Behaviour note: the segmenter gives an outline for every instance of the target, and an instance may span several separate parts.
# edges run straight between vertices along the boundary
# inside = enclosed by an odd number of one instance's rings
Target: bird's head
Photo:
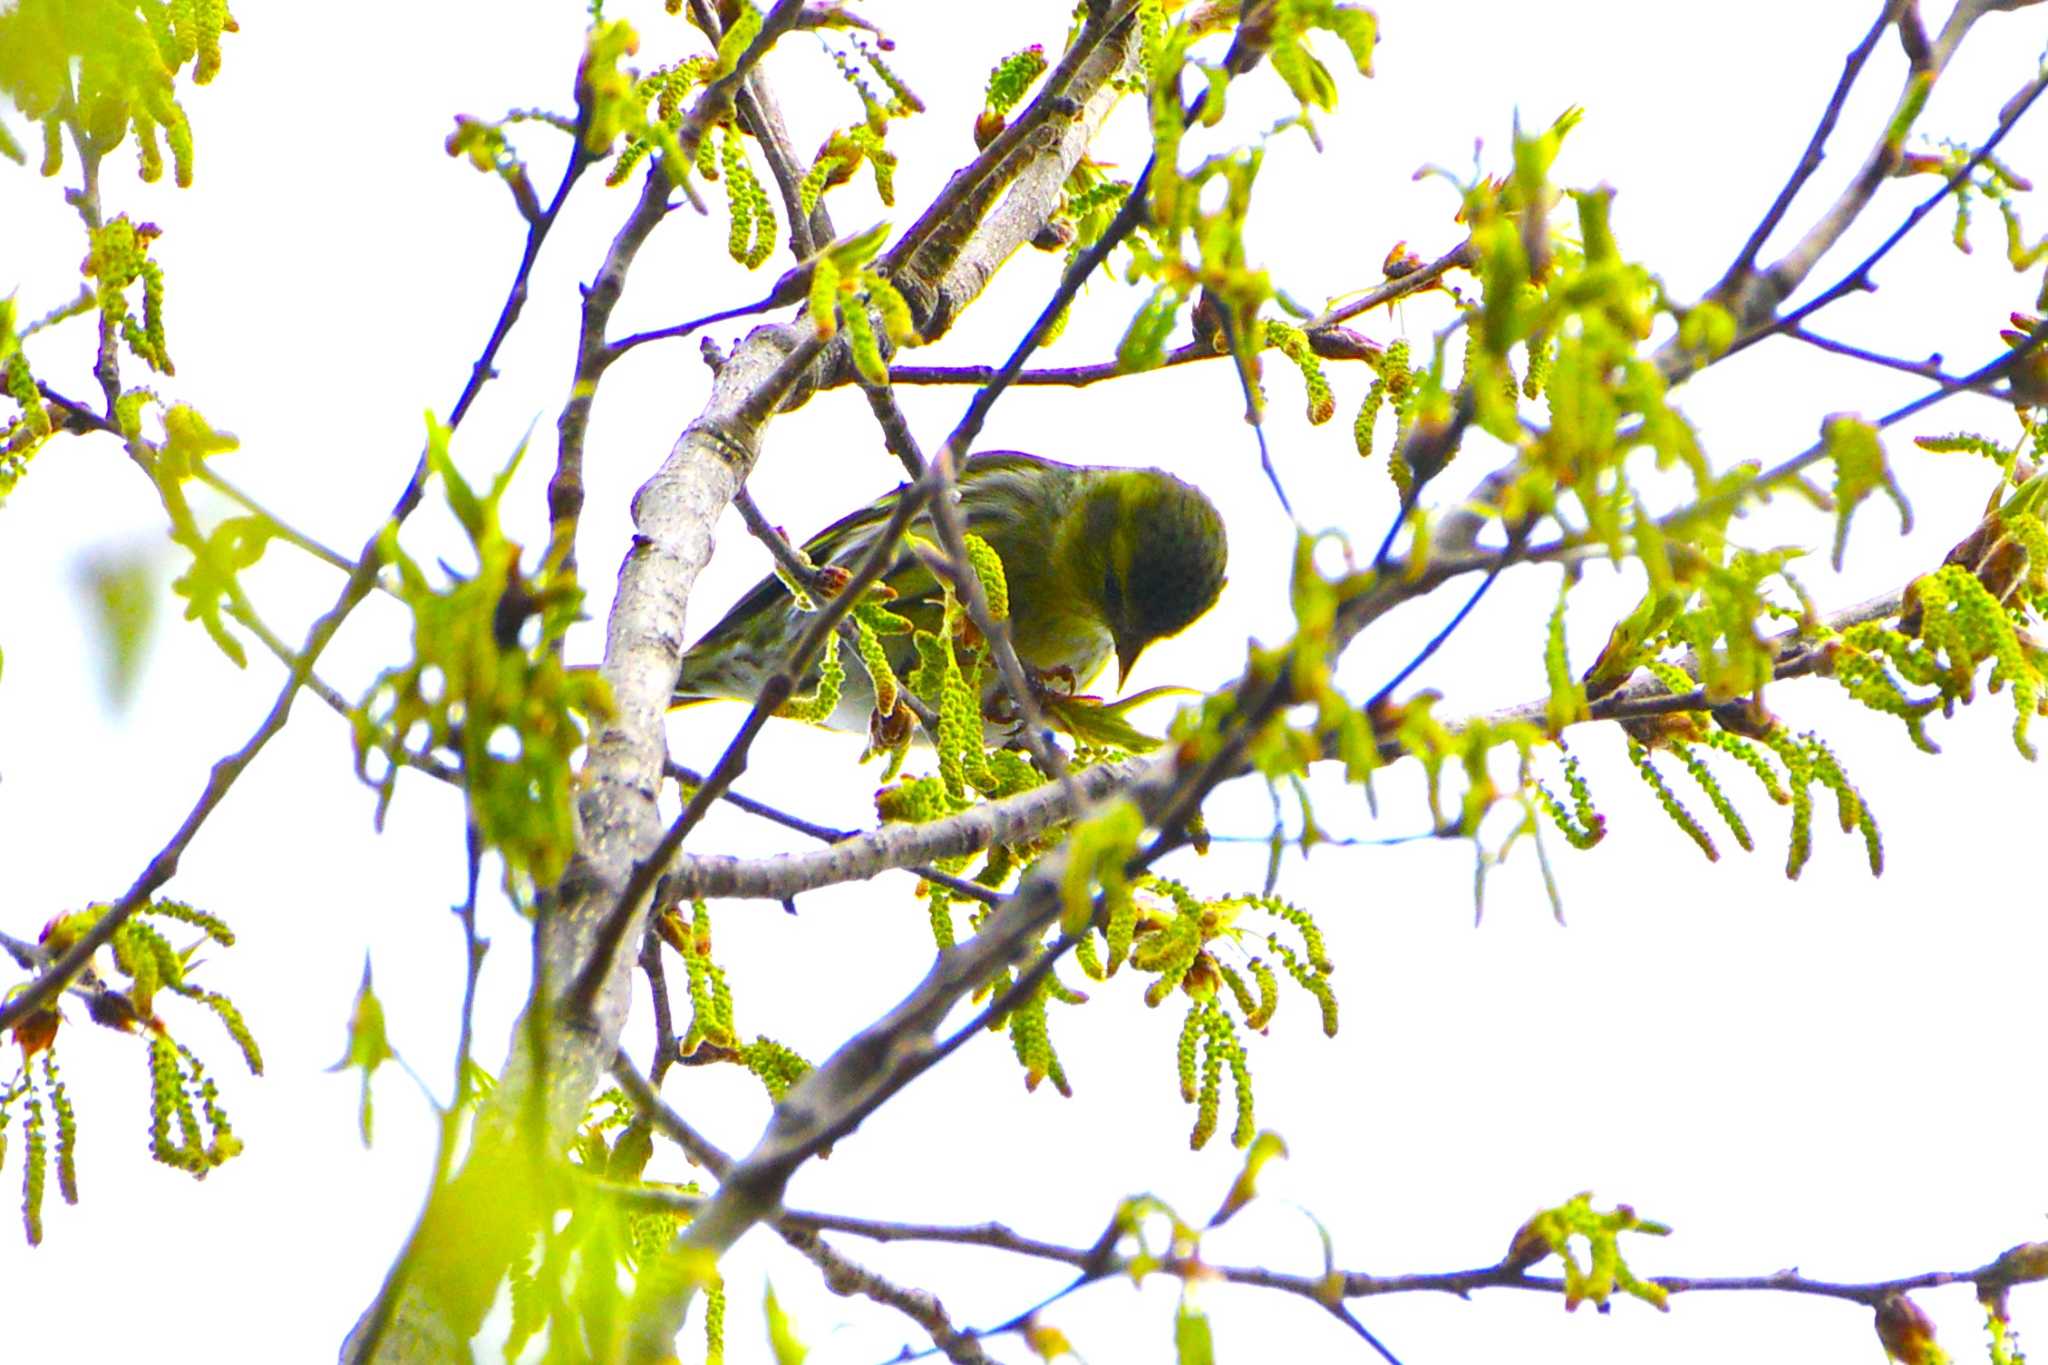
[[[1082,543],[1074,546],[1073,561],[1084,574],[1077,587],[1098,613],[1113,638],[1121,685],[1142,651],[1153,641],[1179,633],[1214,604],[1224,583],[1227,552],[1225,533],[1217,509],[1199,489],[1157,469],[1120,470],[1104,475],[1087,493],[1072,524]]]

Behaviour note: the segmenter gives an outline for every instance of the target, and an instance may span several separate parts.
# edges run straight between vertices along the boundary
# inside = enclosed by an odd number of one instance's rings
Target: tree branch
[[[428,465],[424,449],[386,519],[366,542],[333,605],[310,626],[284,684],[262,721],[238,749],[215,762],[197,799],[182,822],[121,897],[50,968],[0,1007],[0,1029],[8,1028],[52,998],[176,872],[184,852],[239,778],[289,719],[294,699],[343,622],[374,587],[382,559],[379,542],[386,526],[402,523],[417,507],[424,493]],[[495,359],[524,306],[527,285],[541,248],[570,191],[588,164],[579,152],[574,152],[551,204],[539,219],[528,223],[523,253],[493,329],[450,413],[447,427],[457,429],[495,369]]]
[[[598,384],[606,368],[623,352],[608,345],[605,335],[613,312],[623,292],[626,276],[642,245],[666,214],[670,186],[684,183],[688,162],[708,128],[731,111],[736,93],[778,38],[795,24],[803,9],[802,0],[780,0],[762,19],[761,28],[731,69],[705,88],[682,121],[675,137],[685,164],[672,169],[659,155],[648,166],[639,199],[616,235],[594,281],[584,290],[575,371],[569,397],[558,419],[558,466],[547,490],[551,532],[547,563],[573,573],[576,531],[584,499],[582,475],[583,448]]]
[[[663,725],[683,649],[685,605],[711,550],[713,524],[757,462],[764,430],[778,410],[807,398],[824,345],[810,322],[756,328],[717,372],[707,404],[634,499],[635,539],[623,565],[609,618],[603,673],[611,687],[614,711],[591,735],[578,801],[579,846],[536,926],[534,988],[497,1091],[479,1110],[469,1158],[454,1180],[436,1192],[423,1219],[439,1237],[464,1237],[460,1264],[437,1265],[432,1285],[409,1281],[379,1359],[453,1358],[480,1320],[521,1235],[511,1220],[494,1240],[476,1234],[464,1206],[504,1198],[497,1182],[526,1166],[536,1152],[558,1149],[579,1120],[587,1092],[616,1049],[630,996],[632,955],[605,949],[638,939],[649,897],[624,895],[662,839],[655,803],[665,759]],[[1074,64],[1067,124],[1024,155],[1003,202],[967,235],[944,278],[926,283],[934,296],[967,300],[995,267],[1031,238],[1058,204],[1061,187],[1114,94],[1108,82],[1124,63],[1125,43],[1104,43],[1100,32]],[[589,1000],[588,1008],[565,1010],[563,993]]]
[[[740,810],[828,844],[835,844],[861,837],[860,832],[834,829],[801,818],[768,804],[741,794],[728,788],[720,794],[720,799]],[[900,869],[914,874],[924,880],[985,904],[998,904],[1003,896],[988,887],[942,871],[928,864],[912,861],[900,865]],[[695,786],[703,784],[705,778],[693,770],[671,762],[667,773],[679,782]],[[677,899],[704,894],[672,885],[671,894]]]
[[[746,859],[725,855],[692,853],[679,858],[670,868],[671,886],[683,897],[784,899],[822,886],[865,880],[882,871],[975,853],[994,844],[1026,842],[1075,816],[1078,810],[1116,795],[1153,766],[1153,760],[1133,759],[1076,770],[1072,775],[1080,806],[1060,784],[1051,783],[927,823],[885,825],[817,850]]]
[[[1225,358],[1230,354],[1198,339],[1167,352],[1158,365],[1142,371],[1125,370],[1114,360],[1085,365],[1021,370],[1011,381],[1013,385],[1080,387],[1197,362]],[[892,385],[985,385],[993,381],[1001,367],[987,365],[953,366],[911,366],[892,364],[890,370]],[[1363,360],[1376,365],[1383,348],[1351,329],[1333,325],[1306,332],[1312,352],[1324,360]]]
[[[1397,276],[1367,291],[1343,305],[1329,309],[1306,325],[1305,329],[1312,337],[1346,320],[1430,287],[1452,269],[1467,267],[1476,262],[1476,254],[1468,238],[1433,262],[1417,270]]]
[[[773,1226],[784,1241],[822,1271],[828,1288],[844,1297],[855,1293],[903,1313],[925,1330],[939,1350],[958,1365],[988,1365],[974,1335],[955,1329],[938,1298],[928,1292],[897,1285],[822,1242],[817,1227],[801,1219],[776,1219]],[[623,1053],[614,1058],[612,1074],[644,1117],[657,1130],[681,1146],[690,1159],[723,1180],[733,1161],[664,1102]],[[629,1204],[678,1210],[694,1214],[701,1202],[685,1195],[688,1205],[644,1199],[643,1193],[653,1187],[604,1182],[601,1187],[610,1196]]]
[[[1899,227],[1836,283],[1791,313],[1779,316],[1776,308],[1795,291],[1870,203],[1882,181],[1896,171],[1902,155],[1902,138],[1894,141],[1893,130],[1925,95],[1972,25],[1990,8],[1981,0],[1962,0],[1950,17],[1939,40],[1915,58],[1898,105],[1858,175],[1823,216],[1787,254],[1768,269],[1719,284],[1708,296],[1728,307],[1737,319],[1738,333],[1732,345],[1713,360],[1720,361],[1772,335],[1797,326],[1823,308],[1850,294],[1872,288],[1871,270],[1995,150],[2048,85],[2048,71],[2041,72],[2003,106],[1995,128],[1964,165],[1945,179],[1942,187],[1911,210]],[[1700,358],[1671,342],[1661,352],[1657,361],[1668,382],[1677,383],[1700,367]]]
[[[1886,29],[1897,22],[1900,0],[1882,0],[1879,14],[1867,34],[1845,60],[1843,72],[1793,172],[1754,229],[1711,294],[1733,294],[1753,273],[1758,255],[1789,210],[1800,191],[1823,162],[1825,147],[1851,90]]]

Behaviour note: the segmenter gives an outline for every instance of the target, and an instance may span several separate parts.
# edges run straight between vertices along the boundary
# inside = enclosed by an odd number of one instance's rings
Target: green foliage
[[[1994,692],[2011,687],[2015,711],[2014,743],[2024,757],[2034,757],[2027,727],[2048,700],[2048,656],[2023,629],[2038,614],[2044,596],[2040,582],[2048,567],[2048,544],[2029,500],[2016,495],[1981,527],[1982,553],[1974,562],[1951,562],[1912,584],[1900,623],[1862,622],[1826,640],[1826,670],[1857,700],[1879,712],[1899,717],[1919,747],[1935,750],[1923,727],[1924,717],[1938,706],[1944,713],[1973,700],[1979,666],[1990,662],[1988,686]],[[1908,687],[1933,689],[1927,694],[1912,696]]]
[[[1710,702],[1718,703],[1754,694],[1772,678],[1776,660],[1757,628],[1759,619],[1772,613],[1774,607],[1767,590],[1774,584],[1785,584],[1784,566],[1796,553],[1787,549],[1761,553],[1730,548],[1724,561],[1696,564],[1689,605],[1672,618],[1670,634],[1691,649],[1698,662],[1699,683]]]
[[[1529,785],[1531,796],[1574,848],[1585,850],[1599,843],[1606,833],[1606,818],[1593,806],[1589,785],[1585,782],[1576,756],[1569,756],[1564,760],[1563,771],[1572,802],[1570,809],[1542,783],[1531,778]]]
[[[1412,476],[1400,454],[1400,446],[1413,410],[1415,384],[1410,365],[1410,345],[1405,339],[1396,339],[1387,346],[1354,424],[1354,443],[1361,458],[1370,458],[1373,452],[1378,414],[1383,405],[1394,414],[1396,425],[1395,438],[1389,472],[1404,496],[1412,485]]]
[[[853,363],[863,379],[874,385],[886,385],[890,380],[879,338],[886,338],[892,349],[919,342],[907,301],[887,278],[868,266],[887,236],[886,222],[837,240],[804,264],[810,275],[806,305],[819,339],[831,339],[844,326]],[[875,324],[878,319],[883,327],[878,335]]]
[[[665,911],[655,925],[663,940],[684,960],[692,1013],[690,1024],[676,1044],[678,1057],[691,1057],[704,1043],[728,1052],[739,1047],[733,1021],[733,1003],[724,970],[712,960],[712,933],[708,908],[701,899],[692,903],[692,918],[686,923],[675,910]]]
[[[810,1349],[801,1342],[787,1313],[780,1305],[770,1283],[764,1291],[764,1310],[768,1340],[776,1365],[803,1365]]]
[[[685,58],[657,68],[647,75],[631,77],[629,101],[637,108],[638,131],[628,132],[605,182],[610,185],[622,184],[643,159],[654,152],[680,157],[686,152],[694,152],[696,170],[712,179],[716,168],[707,129],[692,149],[682,147],[679,140],[688,111],[689,92],[715,79],[717,57],[706,55]],[[675,161],[671,177],[681,174],[681,161]],[[634,120],[622,116],[622,126]]]
[[[171,149],[176,184],[190,186],[194,148],[189,120],[175,93],[175,76],[189,63],[192,84],[206,85],[221,68],[220,36],[238,27],[224,0],[17,0],[0,14],[0,88],[23,116],[42,124],[45,152],[41,173],[54,176],[62,169],[64,136],[70,135],[83,158],[94,163],[121,145],[132,129],[137,143],[142,179],[155,182],[163,170],[163,144]],[[20,151],[9,135],[5,143],[17,161]]]
[[[465,115],[456,115],[456,129],[443,144],[448,156],[466,158],[477,172],[496,175],[507,185],[521,214],[530,223],[537,223],[545,212],[533,188],[525,161],[514,150],[505,132],[510,125],[523,122],[545,122],[566,132],[574,132],[574,125],[552,115],[520,110],[496,120],[484,120]]]
[[[729,126],[720,129],[720,168],[726,185],[730,224],[728,251],[732,259],[751,269],[758,268],[772,254],[775,243],[775,217],[767,192],[751,168],[745,153],[743,139]]]
[[[1046,1016],[1048,1000],[1073,995],[1058,984],[1049,968],[1035,988],[1008,1012],[1007,1025],[1014,1054],[1024,1069],[1024,1080],[1027,1091],[1034,1091],[1040,1082],[1049,1079],[1062,1096],[1071,1098],[1072,1090],[1051,1039]]]
[[[370,963],[366,956],[361,983],[351,1011],[345,1054],[329,1071],[356,1069],[362,1073],[359,1106],[359,1131],[365,1148],[371,1146],[373,1130],[372,1078],[377,1069],[397,1056],[389,1041],[382,1002],[374,991]]]
[[[152,223],[135,224],[124,214],[89,232],[90,247],[80,272],[93,283],[100,317],[100,356],[103,365],[114,355],[116,337],[150,368],[167,376],[175,372],[168,354],[164,328],[164,277],[160,266],[148,257],[149,248],[161,231]],[[130,310],[127,290],[138,283],[142,290],[142,316],[139,323]]]
[[[805,213],[812,211],[826,192],[849,182],[863,165],[869,168],[878,198],[886,207],[894,204],[894,175],[898,159],[885,143],[891,121],[923,111],[924,104],[870,46],[854,38],[852,55],[836,47],[830,51],[841,75],[860,100],[864,114],[863,121],[831,132],[798,187]],[[869,78],[870,74],[888,93],[879,95]]]
[[[671,181],[679,184],[693,150],[681,147],[677,135],[682,115],[678,108],[670,118],[650,117],[649,103],[659,99],[664,87],[661,76],[644,83],[634,71],[621,65],[624,59],[638,52],[639,34],[625,21],[595,19],[587,35],[585,51],[577,70],[576,91],[585,151],[594,156],[606,155],[623,135],[627,146],[607,183],[619,184],[632,166],[651,149],[661,153]]]
[[[893,180],[897,159],[887,147],[883,135],[867,124],[859,124],[849,128],[835,131],[829,136],[799,184],[800,201],[806,212],[813,211],[828,190],[849,182],[864,164],[870,169],[878,197],[885,206],[894,205]]]
[[[1677,797],[1651,759],[1654,750],[1667,750],[1677,757],[1738,845],[1748,852],[1755,844],[1740,810],[1698,748],[1717,750],[1750,771],[1773,803],[1791,807],[1787,875],[1796,880],[1811,854],[1812,787],[1817,784],[1836,795],[1839,828],[1862,838],[1872,876],[1882,872],[1881,838],[1873,815],[1827,745],[1812,733],[1796,734],[1753,703],[1739,717],[1722,720],[1705,710],[1671,712],[1624,721],[1630,759],[1668,817],[1713,861],[1719,857],[1712,837]],[[1696,680],[1681,668],[1648,652],[1640,660],[1672,696],[1690,696],[1700,689]],[[1557,799],[1545,789],[1538,798],[1570,839],[1574,828]],[[1577,799],[1586,792],[1574,768],[1567,773]],[[1742,726],[1741,734],[1722,727],[1730,723]],[[1588,795],[1581,810],[1592,811]]]
[[[1604,1312],[1615,1289],[1668,1312],[1668,1294],[1662,1287],[1636,1277],[1622,1256],[1619,1239],[1622,1234],[1668,1236],[1670,1227],[1641,1217],[1626,1203],[1604,1212],[1592,1208],[1590,1192],[1577,1195],[1563,1205],[1541,1211],[1524,1223],[1511,1240],[1507,1262],[1525,1269],[1554,1254],[1563,1261],[1565,1285],[1564,1300],[1568,1312],[1589,1301]],[[1583,1241],[1588,1261],[1582,1265],[1574,1245]]]
[[[253,1074],[262,1074],[261,1054],[238,1009],[225,997],[190,981],[198,948],[208,942],[232,946],[235,935],[218,918],[180,901],[148,902],[118,928],[109,943],[113,969],[104,977],[91,967],[75,979],[93,1022],[116,1032],[140,1034],[150,1061],[151,1155],[160,1162],[200,1178],[242,1151],[213,1081],[198,1056],[172,1034],[155,1006],[165,992],[192,1000],[212,1012],[228,1030]],[[39,1243],[48,1164],[54,1155],[60,1195],[68,1205],[78,1203],[75,1113],[59,1074],[54,1048],[64,1017],[54,1004],[28,1015],[12,1029],[23,1063],[14,1080],[0,1088],[0,1165],[6,1158],[5,1132],[14,1105],[23,1106],[24,1216],[29,1243]],[[41,947],[54,958],[71,949],[111,908],[103,903],[56,917],[42,930]],[[201,929],[204,938],[184,950],[173,948],[159,926],[180,923]]]
[[[53,1048],[46,1045],[40,1049],[40,1061],[24,1039],[22,1066],[13,1081],[0,1091],[0,1166],[4,1166],[7,1153],[6,1131],[17,1104],[22,1110],[22,1205],[25,1236],[29,1246],[40,1245],[43,1233],[43,1207],[52,1155],[56,1164],[60,1196],[67,1205],[78,1203],[76,1164],[76,1122],[69,1095],[64,1085]],[[45,1119],[45,1104],[51,1111],[51,1119]],[[54,1150],[50,1125],[54,1121]]]
[[[691,1220],[686,1208],[634,1201],[634,1189],[688,1196],[701,1194],[696,1183],[642,1182],[641,1175],[651,1151],[650,1133],[621,1092],[609,1089],[592,1100],[569,1148],[568,1171],[587,1177],[559,1184],[570,1216],[548,1218],[538,1240],[513,1265],[510,1277],[511,1322],[502,1357],[508,1363],[519,1359],[526,1345],[545,1328],[548,1334],[546,1361],[624,1360],[632,1291],[649,1282],[668,1284],[684,1276],[704,1290],[707,1361],[723,1359],[726,1299],[723,1282],[715,1267],[672,1255],[669,1249],[678,1231]]]
[[[1327,379],[1304,331],[1292,325],[1269,319],[1262,324],[1262,334],[1266,343],[1283,354],[1301,372],[1307,395],[1307,419],[1313,426],[1328,422],[1335,412],[1335,400]]]
[[[253,515],[224,518],[208,532],[201,529],[184,490],[188,481],[205,474],[205,462],[213,455],[239,449],[238,438],[215,429],[198,411],[181,403],[162,408],[163,440],[153,443],[143,434],[142,409],[161,402],[149,390],[133,389],[124,394],[115,408],[131,453],[150,475],[168,517],[173,541],[192,555],[192,564],[170,584],[173,592],[186,599],[185,620],[198,620],[221,651],[240,668],[248,662],[241,642],[228,628],[226,616],[245,621],[254,617],[238,575],[261,559],[278,528],[265,517]]]
[[[808,1061],[791,1049],[765,1036],[759,1036],[739,1050],[739,1061],[762,1082],[772,1101],[779,1103],[799,1080],[812,1069]]]
[[[380,538],[380,555],[398,572],[394,592],[413,614],[413,658],[381,673],[351,717],[358,774],[378,791],[378,820],[389,806],[400,765],[416,753],[448,751],[460,767],[469,814],[484,845],[501,853],[508,889],[524,884],[549,887],[558,879],[572,849],[571,756],[584,743],[584,725],[610,713],[609,689],[595,670],[567,669],[556,646],[579,613],[583,596],[570,571],[545,563],[533,580],[522,575],[519,546],[504,535],[498,509],[525,445],[481,497],[461,478],[448,451],[449,430],[430,418],[427,462],[476,555],[476,570],[466,577],[447,571],[448,583],[437,586],[401,545],[394,524]],[[373,753],[385,760],[382,772],[372,776],[368,764]],[[536,639],[524,641],[528,621],[537,621]]]
[[[1118,347],[1118,367],[1129,372],[1157,367],[1182,311],[1199,294],[1215,315],[1246,377],[1256,380],[1262,339],[1258,312],[1277,295],[1269,273],[1249,265],[1243,230],[1263,153],[1262,145],[1217,155],[1183,170],[1179,155],[1185,127],[1181,90],[1184,73],[1192,69],[1209,82],[1200,110],[1204,124],[1221,118],[1230,74],[1223,66],[1192,57],[1194,45],[1221,26],[1219,7],[1196,7],[1168,30],[1159,11],[1148,11],[1141,21],[1147,98],[1153,141],[1150,221],[1144,234],[1130,239],[1128,280],[1151,286]],[[1306,46],[1310,31],[1323,28],[1339,35],[1361,75],[1368,75],[1377,22],[1363,9],[1322,0],[1293,0],[1260,8],[1256,22],[1239,29],[1237,41],[1261,50],[1303,107],[1302,125],[1310,108],[1332,108],[1336,94],[1334,78]],[[1301,352],[1276,336],[1272,341],[1301,366],[1309,383],[1311,412],[1328,415],[1334,403]]]
[[[1973,250],[1970,238],[1974,206],[1978,200],[1988,201],[1998,211],[2004,227],[2008,262],[2015,271],[2025,271],[2048,253],[2048,239],[2028,245],[2014,195],[2031,191],[2032,184],[1995,156],[1980,154],[1977,148],[1943,139],[1936,154],[1911,154],[1901,157],[1899,174],[1931,175],[1956,180],[1950,192],[1956,206],[1952,238],[1955,249],[1967,254]],[[1976,166],[1966,175],[1962,174],[1974,159]]]
[[[1207,1316],[1195,1303],[1192,1296],[1184,1293],[1176,1307],[1174,1326],[1174,1340],[1177,1365],[1214,1365],[1216,1356],[1212,1330]]]
[[[151,1153],[158,1162],[200,1178],[241,1151],[243,1144],[232,1132],[226,1112],[219,1106],[217,1086],[194,1053],[162,1032],[148,1038],[152,1100]],[[174,1119],[178,1129],[175,1138],[170,1131]]]
[[[1546,724],[1550,734],[1557,735],[1569,726],[1585,720],[1589,716],[1587,688],[1573,676],[1568,659],[1565,635],[1566,608],[1571,581],[1568,574],[1561,584],[1557,603],[1550,617],[1545,644],[1544,658],[1548,697],[1546,705]]]
[[[1900,511],[1901,535],[1911,532],[1912,520],[1911,509],[1886,461],[1876,426],[1849,414],[1836,414],[1823,422],[1823,446],[1836,468],[1835,496],[1837,524],[1832,560],[1835,570],[1841,570],[1850,521],[1857,506],[1874,491],[1881,488]]]
[[[1665,813],[1710,861],[1718,861],[1719,854],[1711,837],[1672,792],[1651,760],[1648,748],[1632,737],[1628,742],[1629,757],[1644,781],[1651,789]],[[1746,832],[1741,837],[1745,847],[1749,847]]]
[[[776,714],[795,720],[817,723],[829,718],[837,708],[846,674],[839,657],[839,637],[836,632],[826,637],[819,663],[820,674],[817,686],[809,693],[792,696],[778,708]]]
[[[1372,76],[1372,58],[1377,36],[1377,21],[1371,10],[1330,0],[1290,0],[1270,7],[1269,60],[1274,69],[1304,108],[1332,109],[1336,102],[1336,82],[1322,62],[1309,50],[1308,39],[1315,29],[1327,30],[1342,43],[1358,75]]]
[[[134,553],[98,553],[86,559],[80,574],[104,658],[103,679],[107,700],[117,709],[124,709],[135,693],[155,616],[157,582],[148,555]]]
[[[1043,46],[1034,44],[1004,58],[990,73],[987,84],[984,107],[986,113],[1002,119],[1019,103],[1048,65]],[[993,139],[993,133],[982,143]]]
[[[1737,322],[1725,306],[1710,300],[1701,302],[1684,312],[1679,321],[1679,343],[1684,350],[1707,360],[1718,358],[1731,346],[1736,337]]]
[[[16,321],[14,297],[0,298],[0,387],[19,411],[0,428],[0,504],[4,502],[25,471],[28,461],[57,428],[36,387]]]
[[[1979,454],[2002,466],[2009,466],[2012,453],[1998,443],[1971,433],[1955,433],[1939,436],[1915,437],[1914,444],[1921,449],[1938,453],[1962,452]]]
[[[1077,955],[1088,975],[1104,980],[1125,962],[1154,979],[1145,991],[1146,1004],[1157,1007],[1177,987],[1191,1000],[1175,1049],[1182,1099],[1198,1108],[1190,1145],[1200,1149],[1214,1133],[1220,1113],[1222,1075],[1227,1068],[1233,1080],[1236,1118],[1232,1141],[1241,1148],[1250,1141],[1255,1128],[1251,1076],[1239,1025],[1264,1033],[1279,1003],[1278,972],[1249,945],[1261,940],[1289,977],[1318,1003],[1325,1034],[1334,1035],[1337,1025],[1336,1002],[1327,980],[1332,969],[1317,926],[1306,911],[1267,895],[1235,895],[1204,901],[1179,882],[1149,875],[1119,896],[1125,909],[1110,908],[1091,930],[1087,953]],[[1255,912],[1280,926],[1266,929],[1242,923],[1247,912]],[[1281,937],[1289,927],[1301,943],[1299,951]],[[1106,945],[1099,956],[1091,937],[1099,931]]]
[[[1041,708],[1050,724],[1085,745],[1127,754],[1150,753],[1158,748],[1162,740],[1140,729],[1126,718],[1129,713],[1163,697],[1177,695],[1199,695],[1191,689],[1173,686],[1148,688],[1107,703],[1091,697],[1049,693],[1040,699]]]
[[[655,933],[682,959],[692,1016],[683,1034],[674,1041],[676,1057],[698,1061],[729,1060],[739,1063],[760,1080],[772,1100],[779,1102],[792,1086],[810,1070],[810,1063],[791,1049],[763,1035],[742,1045],[735,1025],[733,1000],[726,972],[712,956],[712,923],[707,905],[701,900],[694,900],[687,919],[674,908],[663,910],[654,921]]]

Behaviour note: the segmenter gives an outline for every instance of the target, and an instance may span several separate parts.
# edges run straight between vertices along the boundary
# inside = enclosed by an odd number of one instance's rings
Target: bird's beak
[[[1115,651],[1119,666],[1118,687],[1121,692],[1129,673],[1148,643],[1141,638],[1119,635],[1115,637]]]

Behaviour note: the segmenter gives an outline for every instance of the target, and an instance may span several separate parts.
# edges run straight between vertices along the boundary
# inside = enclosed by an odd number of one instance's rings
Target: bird
[[[985,539],[1002,559],[1009,598],[1009,630],[1017,655],[1035,681],[1077,691],[1094,680],[1113,655],[1120,685],[1151,642],[1180,633],[1213,605],[1224,586],[1228,544],[1219,512],[1202,490],[1160,469],[1076,465],[1018,451],[987,451],[963,461],[956,482],[966,531]],[[783,664],[809,619],[780,578],[770,575],[755,586],[684,654],[674,697],[675,706],[713,699],[755,700],[768,677]],[[802,546],[813,565],[855,571],[887,522],[902,487],[831,524]],[[906,544],[881,579],[896,595],[887,607],[929,632],[941,624],[943,592],[931,568]],[[867,732],[874,703],[872,686],[860,665],[848,658],[840,703],[821,724],[840,731]],[[882,637],[893,669],[902,677],[916,664],[909,635]],[[994,682],[983,708],[990,721],[1005,714]],[[925,512],[910,531],[935,540]],[[815,688],[819,670],[813,665],[799,690]]]

